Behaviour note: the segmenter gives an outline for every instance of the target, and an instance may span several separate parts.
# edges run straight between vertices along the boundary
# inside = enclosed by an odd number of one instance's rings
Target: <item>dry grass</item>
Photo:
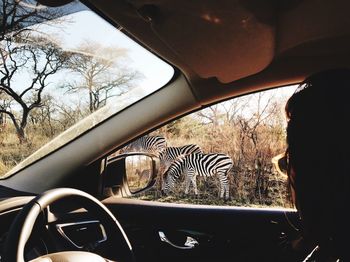
[[[230,184],[230,200],[224,200],[219,198],[219,191],[220,189],[218,181],[214,178],[207,178],[206,180],[198,179],[197,185],[199,194],[195,196],[192,190],[188,195],[184,195],[184,182],[180,181],[174,189],[172,193],[166,196],[161,195],[159,184],[155,187],[144,193],[140,194],[135,198],[142,200],[163,202],[166,203],[191,204],[205,205],[224,206],[249,207],[258,208],[264,207],[273,208],[294,208],[287,198],[287,183],[286,178],[274,174],[269,177],[269,186],[265,195],[261,198],[255,195],[255,191],[248,182],[248,178],[242,179],[244,176],[244,172],[236,179],[231,179]],[[240,181],[239,186],[235,182]]]
[[[0,170],[0,177],[4,175],[15,166],[22,161],[36,150],[46,143],[49,139],[49,138],[40,134],[36,134],[31,131],[28,135],[28,141],[23,143],[19,143],[18,139],[13,130],[7,130],[4,132],[2,132],[1,141]]]

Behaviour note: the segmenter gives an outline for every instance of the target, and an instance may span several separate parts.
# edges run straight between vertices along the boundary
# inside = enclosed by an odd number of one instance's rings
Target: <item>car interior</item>
[[[226,100],[255,92],[299,83],[312,73],[331,68],[350,67],[350,17],[348,13],[350,3],[345,0],[324,1],[320,0],[290,0],[276,1],[244,0],[196,1],[120,0],[116,1],[100,0],[81,0],[83,4],[158,57],[174,67],[175,72],[171,80],[163,87],[108,118],[64,145],[4,179],[0,180],[0,261],[84,261],[302,261],[311,248],[300,242],[300,219],[295,209],[269,209],[164,203],[129,198],[141,192],[131,192],[125,176],[125,156],[109,157],[112,153],[147,133],[155,130],[173,120]],[[143,190],[149,190],[155,185],[159,166],[158,157],[151,156],[152,177]],[[70,0],[38,0],[40,4],[56,8],[64,6]],[[106,193],[107,188],[112,188],[112,192]]]

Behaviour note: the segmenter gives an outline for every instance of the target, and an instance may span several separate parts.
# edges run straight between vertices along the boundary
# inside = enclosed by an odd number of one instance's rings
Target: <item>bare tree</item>
[[[219,105],[213,105],[215,106],[211,106],[203,110],[197,112],[196,114],[206,122],[213,124],[214,128],[217,128],[221,119],[223,115],[223,112],[220,110]]]
[[[49,77],[53,75],[63,68],[67,57],[63,51],[55,44],[42,37],[37,36],[33,36],[29,33],[18,35],[16,39],[6,39],[1,42],[1,48],[0,59],[1,63],[0,70],[0,92],[9,103],[5,105],[0,104],[0,113],[4,113],[10,118],[14,125],[20,142],[26,141],[25,129],[27,125],[30,112],[35,108],[42,106],[42,93],[49,83]],[[18,81],[18,75],[22,76],[22,80],[25,75],[27,81]]]
[[[127,70],[121,67],[117,63],[119,59],[126,55],[126,50],[114,47],[104,47],[97,43],[90,43],[83,43],[78,49],[79,51],[72,53],[68,62],[68,66],[72,72],[77,73],[80,78],[80,81],[68,84],[68,88],[70,92],[87,91],[89,99],[89,108],[90,112],[94,112],[99,108],[105,105],[108,99],[115,96],[119,96],[129,91],[133,87],[135,83],[141,76],[137,71],[131,70]]]
[[[255,107],[253,108],[254,112],[250,114],[248,113],[244,114],[240,114],[237,119],[240,129],[240,133],[242,144],[241,148],[243,149],[244,147],[243,145],[246,138],[248,138],[253,145],[253,149],[257,152],[258,143],[259,137],[259,133],[258,128],[267,123],[275,115],[278,107],[275,101],[274,103],[274,96],[273,94],[268,97],[264,97],[264,93],[259,93],[251,97],[254,101]],[[244,153],[242,150],[242,156]]]
[[[0,91],[0,108],[4,108],[2,109],[7,110],[10,108],[11,102],[11,101],[6,94]],[[1,112],[0,113],[0,128],[5,126],[7,122],[7,118],[5,113]]]
[[[39,36],[38,25],[43,24],[54,24],[47,21],[55,19],[55,26],[60,24],[66,18],[61,18],[65,13],[64,8],[51,8],[43,6],[35,1],[17,0],[4,0],[0,2],[0,97],[0,113],[3,119],[9,118],[14,124],[20,142],[26,141],[25,130],[27,125],[28,117],[33,109],[41,106],[42,102],[42,93],[44,89],[48,84],[48,77],[54,74],[62,68],[63,56],[61,51],[58,46]],[[27,84],[17,76],[21,74],[26,76]]]
[[[36,130],[39,126],[41,133],[45,134],[46,137],[53,137],[56,133],[57,129],[55,125],[54,116],[56,114],[57,110],[54,103],[54,97],[48,94],[44,94],[42,98],[41,106],[36,108],[32,110],[31,114],[29,116],[30,122],[29,120],[30,124],[29,126]]]
[[[64,13],[62,8],[52,8],[46,7],[41,5],[35,1],[15,0],[4,0],[0,2],[0,41],[4,40],[7,38],[12,38],[24,33],[26,31],[33,31],[32,25],[39,24],[54,19],[60,18]]]
[[[78,101],[77,104],[71,105],[64,103],[60,102],[56,102],[54,106],[57,111],[56,113],[56,117],[54,119],[55,122],[59,124],[59,126],[62,130],[66,130],[66,129],[85,117],[90,112],[86,112],[86,110],[83,110],[83,106],[81,105],[81,101]]]
[[[237,116],[243,112],[247,107],[250,101],[245,97],[240,97],[242,98],[233,99],[211,106],[196,113],[197,116],[205,122],[213,124],[214,127],[218,127],[220,123],[235,125],[237,120]]]

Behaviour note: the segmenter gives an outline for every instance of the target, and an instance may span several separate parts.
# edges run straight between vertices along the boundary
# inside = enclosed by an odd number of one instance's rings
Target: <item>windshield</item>
[[[0,35],[0,139],[1,151],[0,162],[0,178],[5,178],[60,147],[119,111],[164,86],[173,77],[174,69],[122,33],[122,29],[112,26],[85,6],[77,1],[60,8],[48,8],[32,1],[4,0],[0,5],[0,16],[2,23]]]

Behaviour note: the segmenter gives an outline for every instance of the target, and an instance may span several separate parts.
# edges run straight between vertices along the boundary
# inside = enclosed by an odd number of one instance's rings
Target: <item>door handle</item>
[[[184,246],[180,246],[173,243],[167,238],[164,232],[160,231],[158,233],[161,241],[166,243],[170,245],[175,248],[185,250],[193,249],[199,245],[199,242],[195,239],[193,237],[187,236],[185,241]]]

